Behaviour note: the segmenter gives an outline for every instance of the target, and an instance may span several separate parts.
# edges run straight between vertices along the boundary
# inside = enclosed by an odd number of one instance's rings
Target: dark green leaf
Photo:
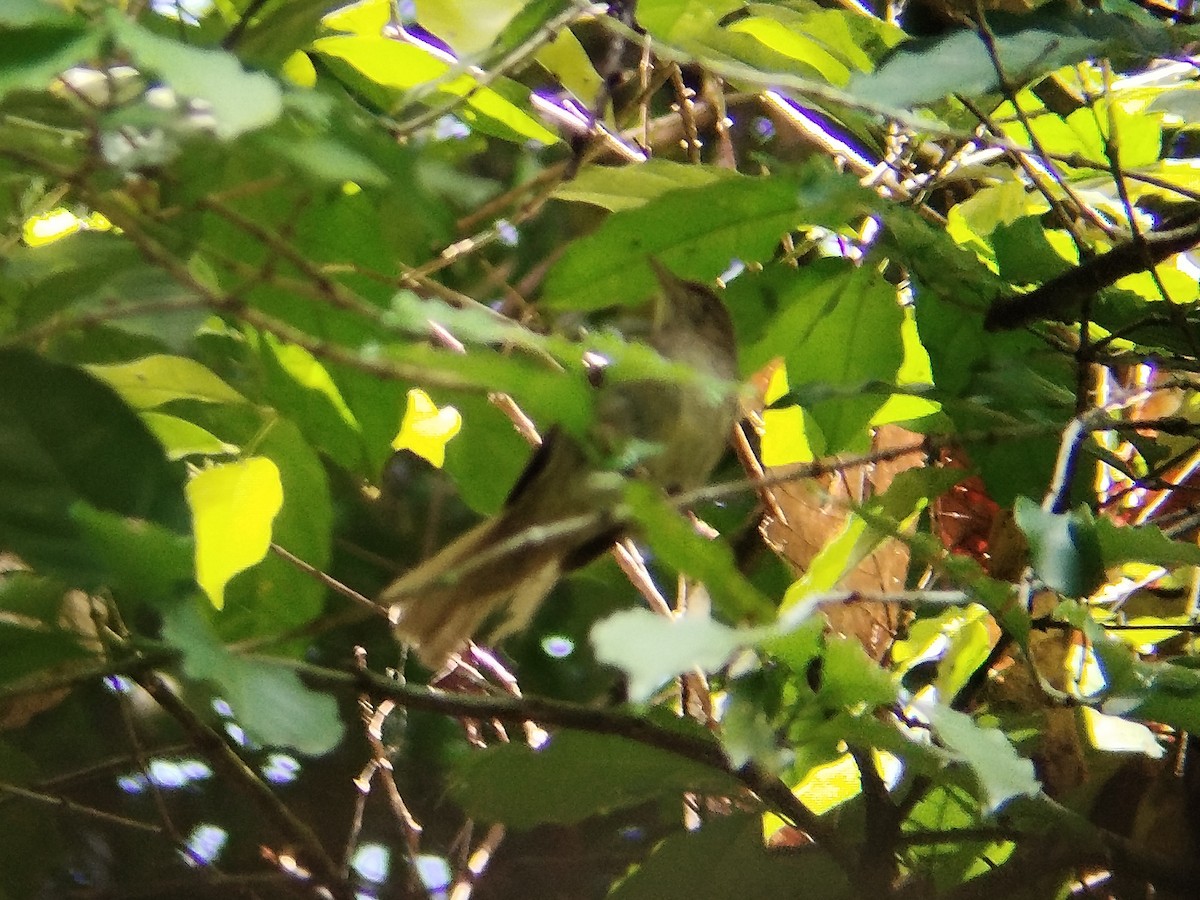
[[[1135,526],[1119,526],[1106,517],[1095,520],[1094,527],[1104,565],[1110,567],[1125,562],[1136,562],[1167,567],[1200,565],[1200,548],[1193,542],[1176,541],[1169,538],[1155,525]]]
[[[845,874],[825,855],[812,847],[796,853],[772,852],[763,846],[761,821],[758,817],[740,814],[707,821],[698,831],[672,836],[657,847],[652,855],[609,895],[614,900],[727,900],[732,897],[777,897],[798,896],[797,891],[810,900],[847,900],[854,895],[846,881]]]
[[[568,823],[686,791],[719,793],[737,790],[734,781],[724,773],[666,752],[611,735],[564,732],[551,736],[548,745],[537,751],[522,744],[499,745],[463,758],[452,790],[456,798],[474,819],[502,822],[516,828],[529,828],[545,822]]]
[[[181,471],[167,461],[160,446],[141,421],[110,388],[77,369],[51,363],[25,350],[0,350],[0,520],[0,541],[29,563],[61,577],[87,585],[95,585],[100,570],[68,511],[80,499],[99,509],[151,521],[183,531],[189,520],[183,495]]]
[[[63,839],[56,818],[47,814],[48,808],[45,804],[10,795],[0,789],[0,826],[7,838],[0,842],[0,871],[4,875],[0,890],[0,896],[8,900],[35,897],[44,892],[47,886],[47,880],[63,854]],[[7,744],[0,744],[0,782],[34,789],[39,780],[37,768],[32,759]]]

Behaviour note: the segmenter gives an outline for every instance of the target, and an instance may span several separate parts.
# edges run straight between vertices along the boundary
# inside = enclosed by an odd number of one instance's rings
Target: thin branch
[[[752,763],[735,769],[716,741],[659,726],[638,715],[620,711],[594,708],[545,698],[450,693],[396,682],[371,672],[337,670],[294,661],[263,657],[261,661],[290,668],[316,684],[374,692],[406,707],[460,718],[522,723],[527,721],[593,733],[616,735],[691,760],[729,774],[749,788],[772,809],[808,834],[851,871],[857,864],[852,853],[839,838],[835,829],[813,813],[782,781]]]
[[[311,872],[316,884],[328,891],[335,900],[354,900],[354,892],[343,877],[339,867],[328,854],[308,825],[296,816],[237,754],[220,734],[202,721],[190,707],[181,699],[163,676],[153,671],[144,671],[130,675],[180,727],[193,743],[234,786],[251,799],[263,815],[293,847],[300,860]]]
[[[58,808],[70,814],[133,829],[156,834],[164,834],[162,826],[125,817],[84,805],[60,796],[53,795],[5,782],[0,782],[0,792],[42,804]]]

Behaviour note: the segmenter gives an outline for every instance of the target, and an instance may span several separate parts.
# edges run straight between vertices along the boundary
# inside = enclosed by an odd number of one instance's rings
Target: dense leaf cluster
[[[1186,736],[1200,725],[1194,518],[1198,280],[1185,252],[1200,240],[1193,24],[1170,7],[1113,0],[1087,6],[917,2],[898,19],[891,4],[710,0],[435,2],[6,0],[0,7],[0,897],[244,896],[491,897],[1060,897],[1087,883],[1098,897],[1195,890],[1199,775]],[[596,358],[606,379],[685,381],[740,395],[747,416],[711,486],[671,499],[633,479],[621,495],[638,540],[562,581],[529,630],[431,679],[396,643],[374,598],[382,586],[502,504],[526,461],[531,427],[594,435]],[[656,288],[651,261],[718,288],[735,324],[744,386],[720,385],[657,356],[627,323]]]

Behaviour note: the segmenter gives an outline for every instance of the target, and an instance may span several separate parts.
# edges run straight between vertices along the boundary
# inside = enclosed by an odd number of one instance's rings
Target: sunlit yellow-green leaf
[[[931,362],[927,351],[921,343],[912,309],[906,309],[900,331],[905,357],[895,379],[899,386],[933,385]],[[871,426],[877,426],[893,422],[911,421],[937,412],[942,408],[939,403],[914,396],[894,393],[872,417]]]
[[[555,76],[561,84],[581,100],[590,104],[603,88],[603,81],[579,41],[569,29],[563,29],[552,41],[538,51],[535,57],[538,63]]]
[[[192,514],[196,548],[196,579],[217,610],[223,608],[225,587],[235,575],[261,561],[269,550],[272,522],[282,506],[283,496],[279,470],[272,461],[264,457],[252,457],[239,462],[214,466],[198,473],[186,486],[186,495]]]
[[[765,409],[762,414],[761,451],[761,461],[764,466],[779,466],[813,461],[816,457],[808,433],[817,427],[799,406],[788,406],[777,409]],[[787,393],[789,387],[785,365],[780,364],[772,374],[764,399],[765,404],[769,405]],[[818,428],[815,433],[820,437]]]
[[[748,34],[769,48],[811,66],[833,84],[842,86],[849,82],[850,71],[844,64],[815,41],[787,27],[781,22],[766,17],[750,17],[738,21],[729,27],[728,31]]]
[[[203,365],[189,358],[157,354],[126,363],[88,366],[88,371],[115,389],[128,404],[138,409],[152,409],[175,400],[193,400],[216,403],[243,403],[246,399]]]
[[[438,92],[462,98],[465,109],[495,120],[523,137],[547,144],[557,143],[558,137],[530,115],[507,100],[494,90],[480,87],[474,78],[467,74],[454,75],[451,64],[413,45],[378,36],[349,35],[322,38],[314,42],[313,49],[324,55],[344,61],[372,82],[385,87],[406,90],[435,85]]]
[[[166,450],[168,458],[176,460],[193,455],[213,455],[238,453],[239,448],[221,440],[202,427],[178,417],[156,412],[148,411],[141,414],[142,419]]]

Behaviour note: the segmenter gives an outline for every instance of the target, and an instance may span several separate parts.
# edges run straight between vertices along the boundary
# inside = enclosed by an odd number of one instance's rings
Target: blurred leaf
[[[167,461],[160,446],[141,421],[110,388],[77,369],[52,363],[24,350],[0,349],[0,544],[12,550],[26,562],[74,583],[96,587],[100,567],[68,514],[73,503],[83,499],[96,508],[185,530],[187,519],[181,473]]]
[[[251,660],[230,652],[218,641],[210,623],[201,615],[198,598],[188,597],[164,606],[163,638],[184,652],[183,667],[188,677],[211,681],[232,708],[238,721],[255,741],[268,746],[285,746],[312,756],[325,754],[338,745],[345,734],[335,698],[307,689],[293,670],[266,661]]]
[[[1041,789],[1031,761],[1020,756],[1004,734],[998,729],[981,727],[969,716],[945,706],[935,705],[926,710],[938,740],[956,756],[970,767],[984,793],[987,814],[993,813],[1014,797],[1025,795],[1037,796]]]
[[[1029,541],[1032,566],[1037,575],[1053,590],[1068,597],[1086,597],[1103,583],[1105,576],[1101,547],[1094,518],[1086,506],[1067,513],[1057,514],[1044,511],[1041,506],[1025,497],[1018,497],[1014,509],[1015,522]]]
[[[271,525],[283,502],[283,493],[278,467],[269,458],[251,457],[242,461],[213,466],[196,474],[187,484],[187,496],[193,515],[196,544],[196,579],[216,608],[223,609],[225,601],[225,586],[234,575],[261,561],[267,553],[271,542]]]
[[[87,371],[113,388],[130,405],[138,409],[151,409],[175,400],[190,399],[216,403],[234,403],[245,402],[244,398],[203,365],[185,357],[154,355],[120,364],[86,366]]]
[[[544,823],[575,823],[594,815],[631,807],[652,799],[673,797],[684,791],[721,793],[738,791],[735,780],[717,770],[618,736],[566,731],[553,735],[545,746],[536,750],[522,744],[502,744],[461,758],[451,792],[472,818],[524,829]]]
[[[50,874],[60,862],[64,851],[62,834],[56,817],[47,815],[46,805],[0,792],[0,826],[7,836],[0,844],[0,872],[5,873],[0,889],[0,896],[13,900],[35,897],[45,890]],[[33,760],[6,742],[0,745],[0,782],[35,789],[41,779]]]
[[[803,885],[803,896],[812,900],[847,900],[854,895],[844,874],[828,856],[812,848],[793,853],[773,852],[764,847],[761,822],[757,816],[737,814],[709,819],[696,831],[676,834],[666,840],[609,895],[614,900],[662,900],[687,897],[696,900],[726,900],[731,897],[782,897],[794,895],[799,885]]]
[[[710,673],[719,669],[738,648],[751,645],[766,632],[762,629],[733,629],[700,615],[687,615],[676,618],[667,618],[643,609],[628,609],[614,614],[594,625],[591,631],[591,641],[598,661],[621,668],[629,678],[628,693],[631,703],[645,703],[662,685],[675,676],[698,669]]]
[[[118,43],[128,51],[137,65],[160,74],[172,88],[185,98],[204,101],[214,118],[216,134],[226,140],[273,123],[282,113],[282,93],[278,83],[265,74],[247,72],[235,57],[223,51],[202,49],[156,35],[114,11],[106,19]]]
[[[482,7],[471,0],[416,0],[416,20],[426,29],[453,48],[459,56],[473,56],[490,47],[525,4],[525,0],[494,0]]]
[[[68,630],[32,623],[22,624],[0,620],[0,682],[9,682],[72,660],[83,659],[93,654],[82,645],[80,636]]]
[[[462,98],[463,104],[459,114],[488,121],[500,136],[513,140],[531,139],[546,144],[558,143],[558,137],[525,111],[499,93],[503,82],[496,81],[489,87],[482,87],[468,74],[457,74],[458,68],[415,45],[373,35],[352,35],[321,38],[313,42],[313,49],[335,63],[341,61],[369,83],[387,89],[410,90],[434,86],[439,94]]]
[[[54,77],[72,65],[82,62],[97,53],[102,34],[95,30],[88,30],[65,16],[41,18],[36,8],[51,9],[45,4],[27,5],[25,14],[7,9],[0,10],[0,98],[17,89],[43,90],[49,87]],[[8,28],[4,25],[26,26]],[[29,19],[43,19],[33,23]],[[17,21],[8,18],[15,15]]]
[[[151,602],[156,603],[176,598],[183,592],[191,593],[195,585],[194,557],[195,553],[193,539],[177,534],[151,522],[121,516],[93,508],[82,501],[72,506],[70,514],[105,573],[105,582],[120,599],[128,599],[136,603]]]

